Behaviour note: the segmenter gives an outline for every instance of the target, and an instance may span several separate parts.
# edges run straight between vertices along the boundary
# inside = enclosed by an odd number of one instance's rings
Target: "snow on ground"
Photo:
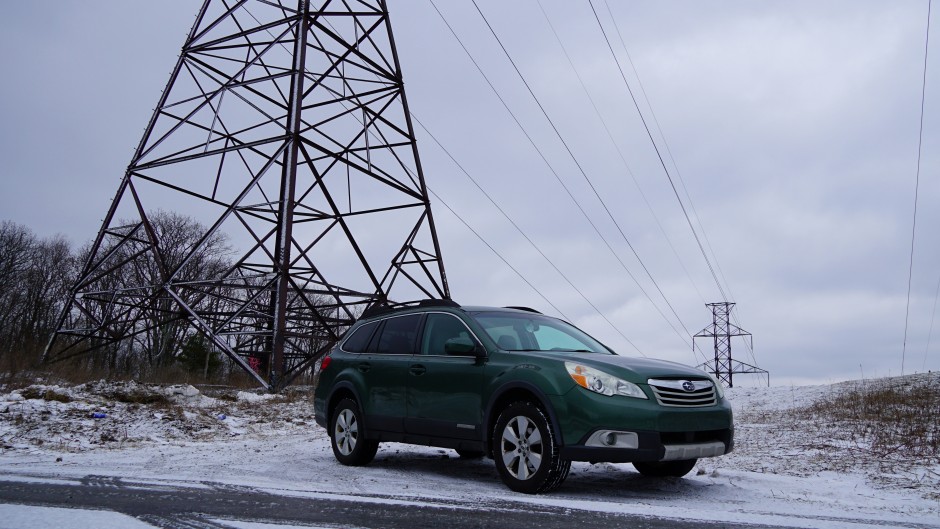
[[[309,394],[290,397],[259,395],[249,392],[199,391],[189,386],[156,387],[132,383],[96,382],[77,386],[36,385],[11,391],[0,389],[0,480],[105,480],[117,478],[141,485],[207,486],[238,485],[277,494],[305,497],[348,496],[363,501],[448,504],[471,510],[508,502],[672,518],[807,527],[881,527],[899,524],[918,527],[940,527],[940,466],[926,462],[919,464],[869,460],[859,457],[857,448],[833,441],[832,425],[808,423],[798,411],[820,398],[845,389],[844,385],[732,389],[727,392],[736,412],[736,450],[727,456],[702,460],[685,479],[653,479],[641,477],[629,464],[575,463],[565,485],[549,495],[529,496],[513,493],[501,485],[491,460],[461,460],[451,450],[384,443],[372,465],[361,468],[342,467],[333,458],[326,432],[315,424]]]
[[[46,529],[53,527],[76,529],[151,529],[154,527],[124,514],[106,511],[13,505],[0,504],[0,529]]]

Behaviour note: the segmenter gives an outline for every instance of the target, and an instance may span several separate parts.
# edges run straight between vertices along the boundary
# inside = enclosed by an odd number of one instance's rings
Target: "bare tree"
[[[69,243],[61,236],[40,240],[27,228],[5,220],[0,226],[0,357],[4,357],[4,366],[8,372],[14,372],[26,365],[34,363],[41,348],[54,330],[57,318],[68,295],[68,288],[72,278],[74,261]]]
[[[162,210],[147,214],[148,230],[143,230],[141,221],[129,221],[111,230],[118,234],[91,256],[91,243],[74,252],[67,240],[60,236],[40,240],[27,228],[8,221],[0,223],[0,371],[13,372],[34,363],[59,325],[65,305],[74,298],[65,325],[71,329],[91,330],[94,335],[72,358],[74,368],[111,375],[140,376],[177,363],[184,344],[198,333],[191,320],[193,312],[213,323],[229,320],[262,329],[268,321],[273,292],[269,279],[249,267],[235,266],[226,236],[219,232],[206,236],[208,229],[191,217]],[[312,290],[316,285],[306,285],[305,295],[289,298],[287,311],[297,326],[289,338],[292,350],[310,355],[324,347],[328,340],[319,323],[336,315],[324,312],[321,296]],[[235,352],[249,351],[261,372],[267,367],[270,336],[260,333],[233,340],[230,345]],[[190,309],[183,310],[175,295]],[[98,261],[85,267],[91,257]],[[78,292],[73,292],[76,284],[82,285]]]
[[[31,263],[31,251],[36,242],[36,238],[29,229],[8,221],[2,221],[0,225],[0,357],[4,357],[7,363],[11,363],[17,347],[16,341],[19,336],[23,317],[21,306],[23,299],[23,285]]]
[[[33,349],[45,344],[52,332],[68,295],[69,289],[74,277],[74,259],[69,242],[63,236],[56,236],[52,238],[39,241],[35,244],[31,252],[30,266],[25,276],[22,305],[24,316],[21,330],[23,345]]]
[[[89,256],[90,246],[83,250],[81,262],[87,263],[89,257],[102,260],[94,269],[102,272],[83,288],[80,309],[73,311],[72,327],[104,328],[122,311],[139,310],[134,317],[118,316],[120,320],[128,322],[124,328],[107,328],[112,342],[92,352],[110,372],[124,365],[146,366],[150,368],[172,365],[190,328],[189,317],[169,293],[168,287],[189,306],[202,307],[214,301],[201,295],[199,289],[180,286],[220,277],[230,266],[230,251],[225,234],[216,232],[203,239],[208,229],[191,217],[159,209],[146,215],[152,235],[142,230],[140,221],[126,221],[116,230],[127,230],[128,237],[109,239],[117,242],[100,247],[95,256]],[[147,306],[143,311],[134,307]]]

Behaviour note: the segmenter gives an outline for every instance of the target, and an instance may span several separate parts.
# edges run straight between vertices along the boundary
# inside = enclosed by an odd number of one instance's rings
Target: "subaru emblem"
[[[690,381],[682,381],[681,385],[683,390],[687,392],[694,392],[696,388],[694,383]]]

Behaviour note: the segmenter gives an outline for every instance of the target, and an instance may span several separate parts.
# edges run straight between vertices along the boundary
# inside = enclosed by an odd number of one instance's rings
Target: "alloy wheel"
[[[358,438],[358,424],[354,412],[349,409],[343,409],[336,418],[334,430],[334,436],[336,444],[341,454],[348,456],[352,453],[355,448]]]
[[[516,416],[509,420],[502,433],[502,440],[500,444],[501,457],[508,472],[515,478],[521,480],[527,480],[538,471],[542,463],[543,449],[541,434],[534,423],[524,416]]]

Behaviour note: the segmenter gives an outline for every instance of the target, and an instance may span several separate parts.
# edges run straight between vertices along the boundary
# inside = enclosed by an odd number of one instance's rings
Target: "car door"
[[[371,341],[367,353],[357,367],[366,381],[366,393],[363,411],[367,427],[371,430],[400,433],[404,431],[404,421],[406,413],[406,374],[415,351],[422,318],[421,313],[387,318]]]
[[[449,313],[428,313],[425,320],[419,351],[410,362],[407,375],[407,418],[405,422],[406,433],[415,435],[477,440],[482,438],[482,388],[485,357],[478,357],[472,352],[462,355],[447,354],[444,349],[446,341],[453,339],[471,340],[479,346],[479,341],[461,319]]]

